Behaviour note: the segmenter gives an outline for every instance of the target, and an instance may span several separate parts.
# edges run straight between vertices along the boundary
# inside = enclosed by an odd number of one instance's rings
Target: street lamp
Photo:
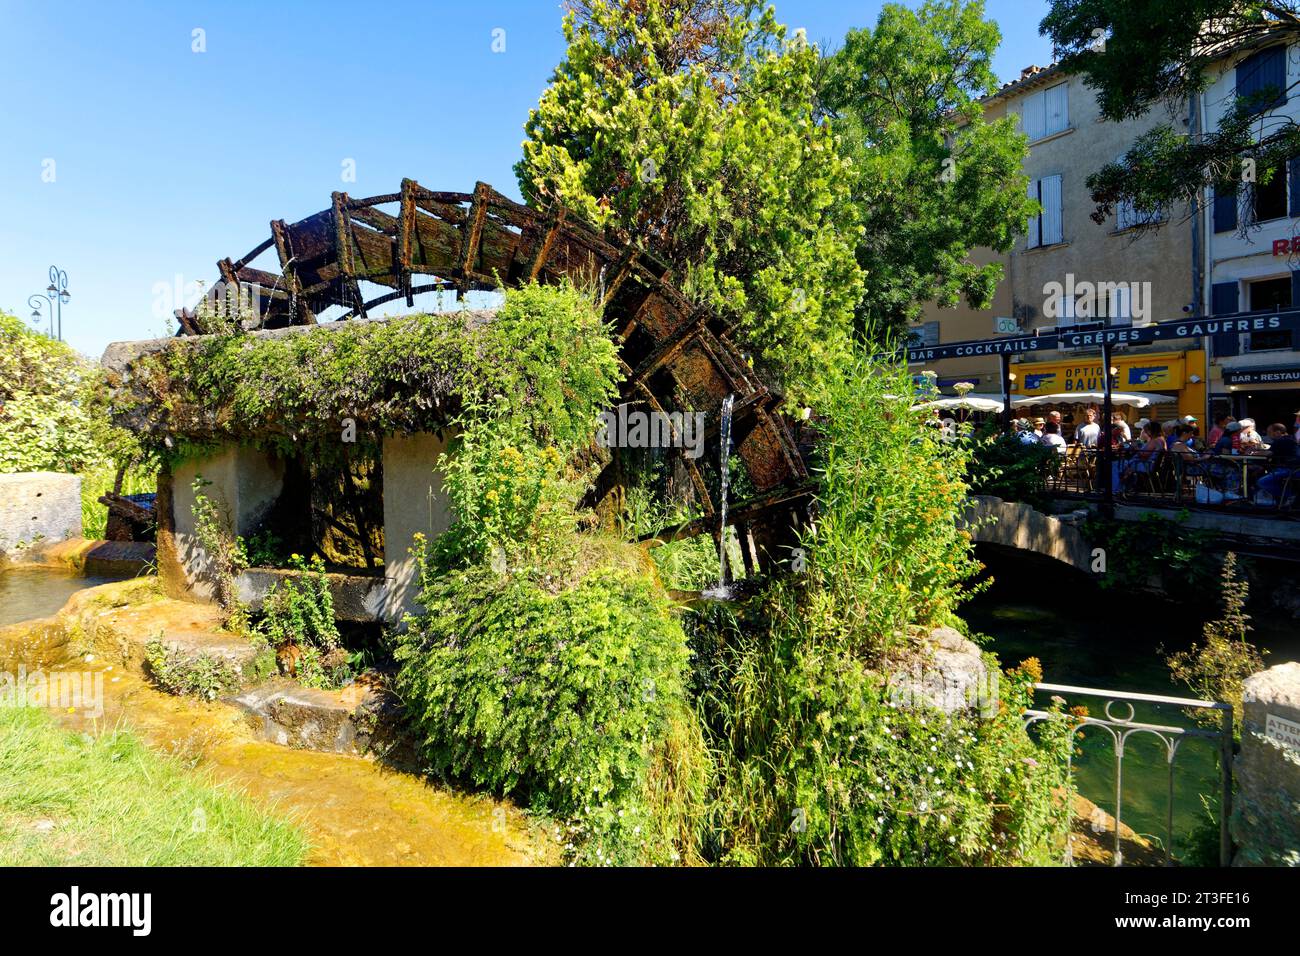
[[[48,300],[50,305],[50,337],[62,341],[62,307],[70,300],[70,294],[67,290],[68,279],[66,272],[52,265],[49,271],[50,283],[44,292],[44,298]],[[32,319],[38,321],[41,315],[40,295],[32,295],[28,301],[33,308]]]
[[[38,327],[43,316],[42,309],[46,303],[45,297],[38,295],[31,295],[28,300],[28,304],[32,307],[31,320],[33,324]],[[48,335],[53,338],[53,316],[51,312],[51,327]]]

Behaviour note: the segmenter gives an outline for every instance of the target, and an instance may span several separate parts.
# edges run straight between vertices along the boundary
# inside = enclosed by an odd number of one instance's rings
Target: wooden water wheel
[[[240,259],[219,261],[220,278],[213,295],[237,286],[255,305],[261,329],[313,324],[328,308],[341,307],[341,318],[365,317],[377,306],[402,298],[411,307],[417,294],[454,290],[457,294],[567,278],[599,291],[602,310],[619,337],[624,378],[621,389],[624,402],[641,403],[658,412],[706,411],[707,433],[716,436],[722,400],[734,394],[732,445],[746,467],[755,495],[730,507],[727,521],[741,528],[746,565],[786,543],[808,495],[808,470],[779,407],[781,398],[761,382],[716,313],[692,304],[674,285],[666,265],[635,245],[615,243],[561,206],[539,211],[513,201],[480,182],[470,194],[428,190],[407,178],[398,192],[358,200],[336,192],[329,208],[294,223],[270,222],[271,236]],[[661,535],[672,539],[706,532],[719,533],[717,507],[699,464],[713,461],[708,455],[696,461],[682,457],[705,517]],[[273,248],[279,272],[250,265]],[[182,334],[199,334],[192,313],[178,313]],[[365,299],[363,285],[380,287],[377,294]]]

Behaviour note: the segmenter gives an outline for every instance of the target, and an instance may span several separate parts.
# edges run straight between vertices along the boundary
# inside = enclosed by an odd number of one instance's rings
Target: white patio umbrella
[[[912,411],[931,409],[949,410],[960,409],[983,412],[1001,412],[1004,408],[1003,402],[990,398],[968,394],[963,397],[947,397],[921,403],[912,407]]]
[[[1100,391],[1059,393],[1012,398],[1012,407],[1018,407],[1045,404],[1083,404],[1094,403],[1100,406],[1104,400],[1104,394]],[[1148,393],[1130,393],[1114,391],[1111,394],[1112,405],[1127,405],[1137,408],[1144,408],[1154,403],[1166,403],[1176,401],[1174,397],[1160,394]]]

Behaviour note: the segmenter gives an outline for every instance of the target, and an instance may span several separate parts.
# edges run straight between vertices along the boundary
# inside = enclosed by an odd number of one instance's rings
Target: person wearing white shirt
[[[1098,417],[1097,411],[1090,407],[1085,410],[1086,422],[1075,429],[1075,442],[1085,448],[1096,448],[1100,433],[1100,427],[1097,421]]]
[[[1067,449],[1067,443],[1061,435],[1059,426],[1056,422],[1048,421],[1044,428],[1044,433],[1041,439],[1042,444],[1053,448],[1060,454],[1065,454]]]

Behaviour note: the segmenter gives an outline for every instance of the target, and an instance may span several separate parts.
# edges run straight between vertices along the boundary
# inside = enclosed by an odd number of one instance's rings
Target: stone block
[[[1294,662],[1273,667],[1249,677],[1243,688],[1244,709],[1241,750],[1234,760],[1234,774],[1237,785],[1230,828],[1237,848],[1232,865],[1300,866],[1300,663]]]
[[[32,472],[13,474],[0,474],[0,554],[23,549],[37,542],[56,542],[82,536],[81,478],[76,475],[48,472]]]

